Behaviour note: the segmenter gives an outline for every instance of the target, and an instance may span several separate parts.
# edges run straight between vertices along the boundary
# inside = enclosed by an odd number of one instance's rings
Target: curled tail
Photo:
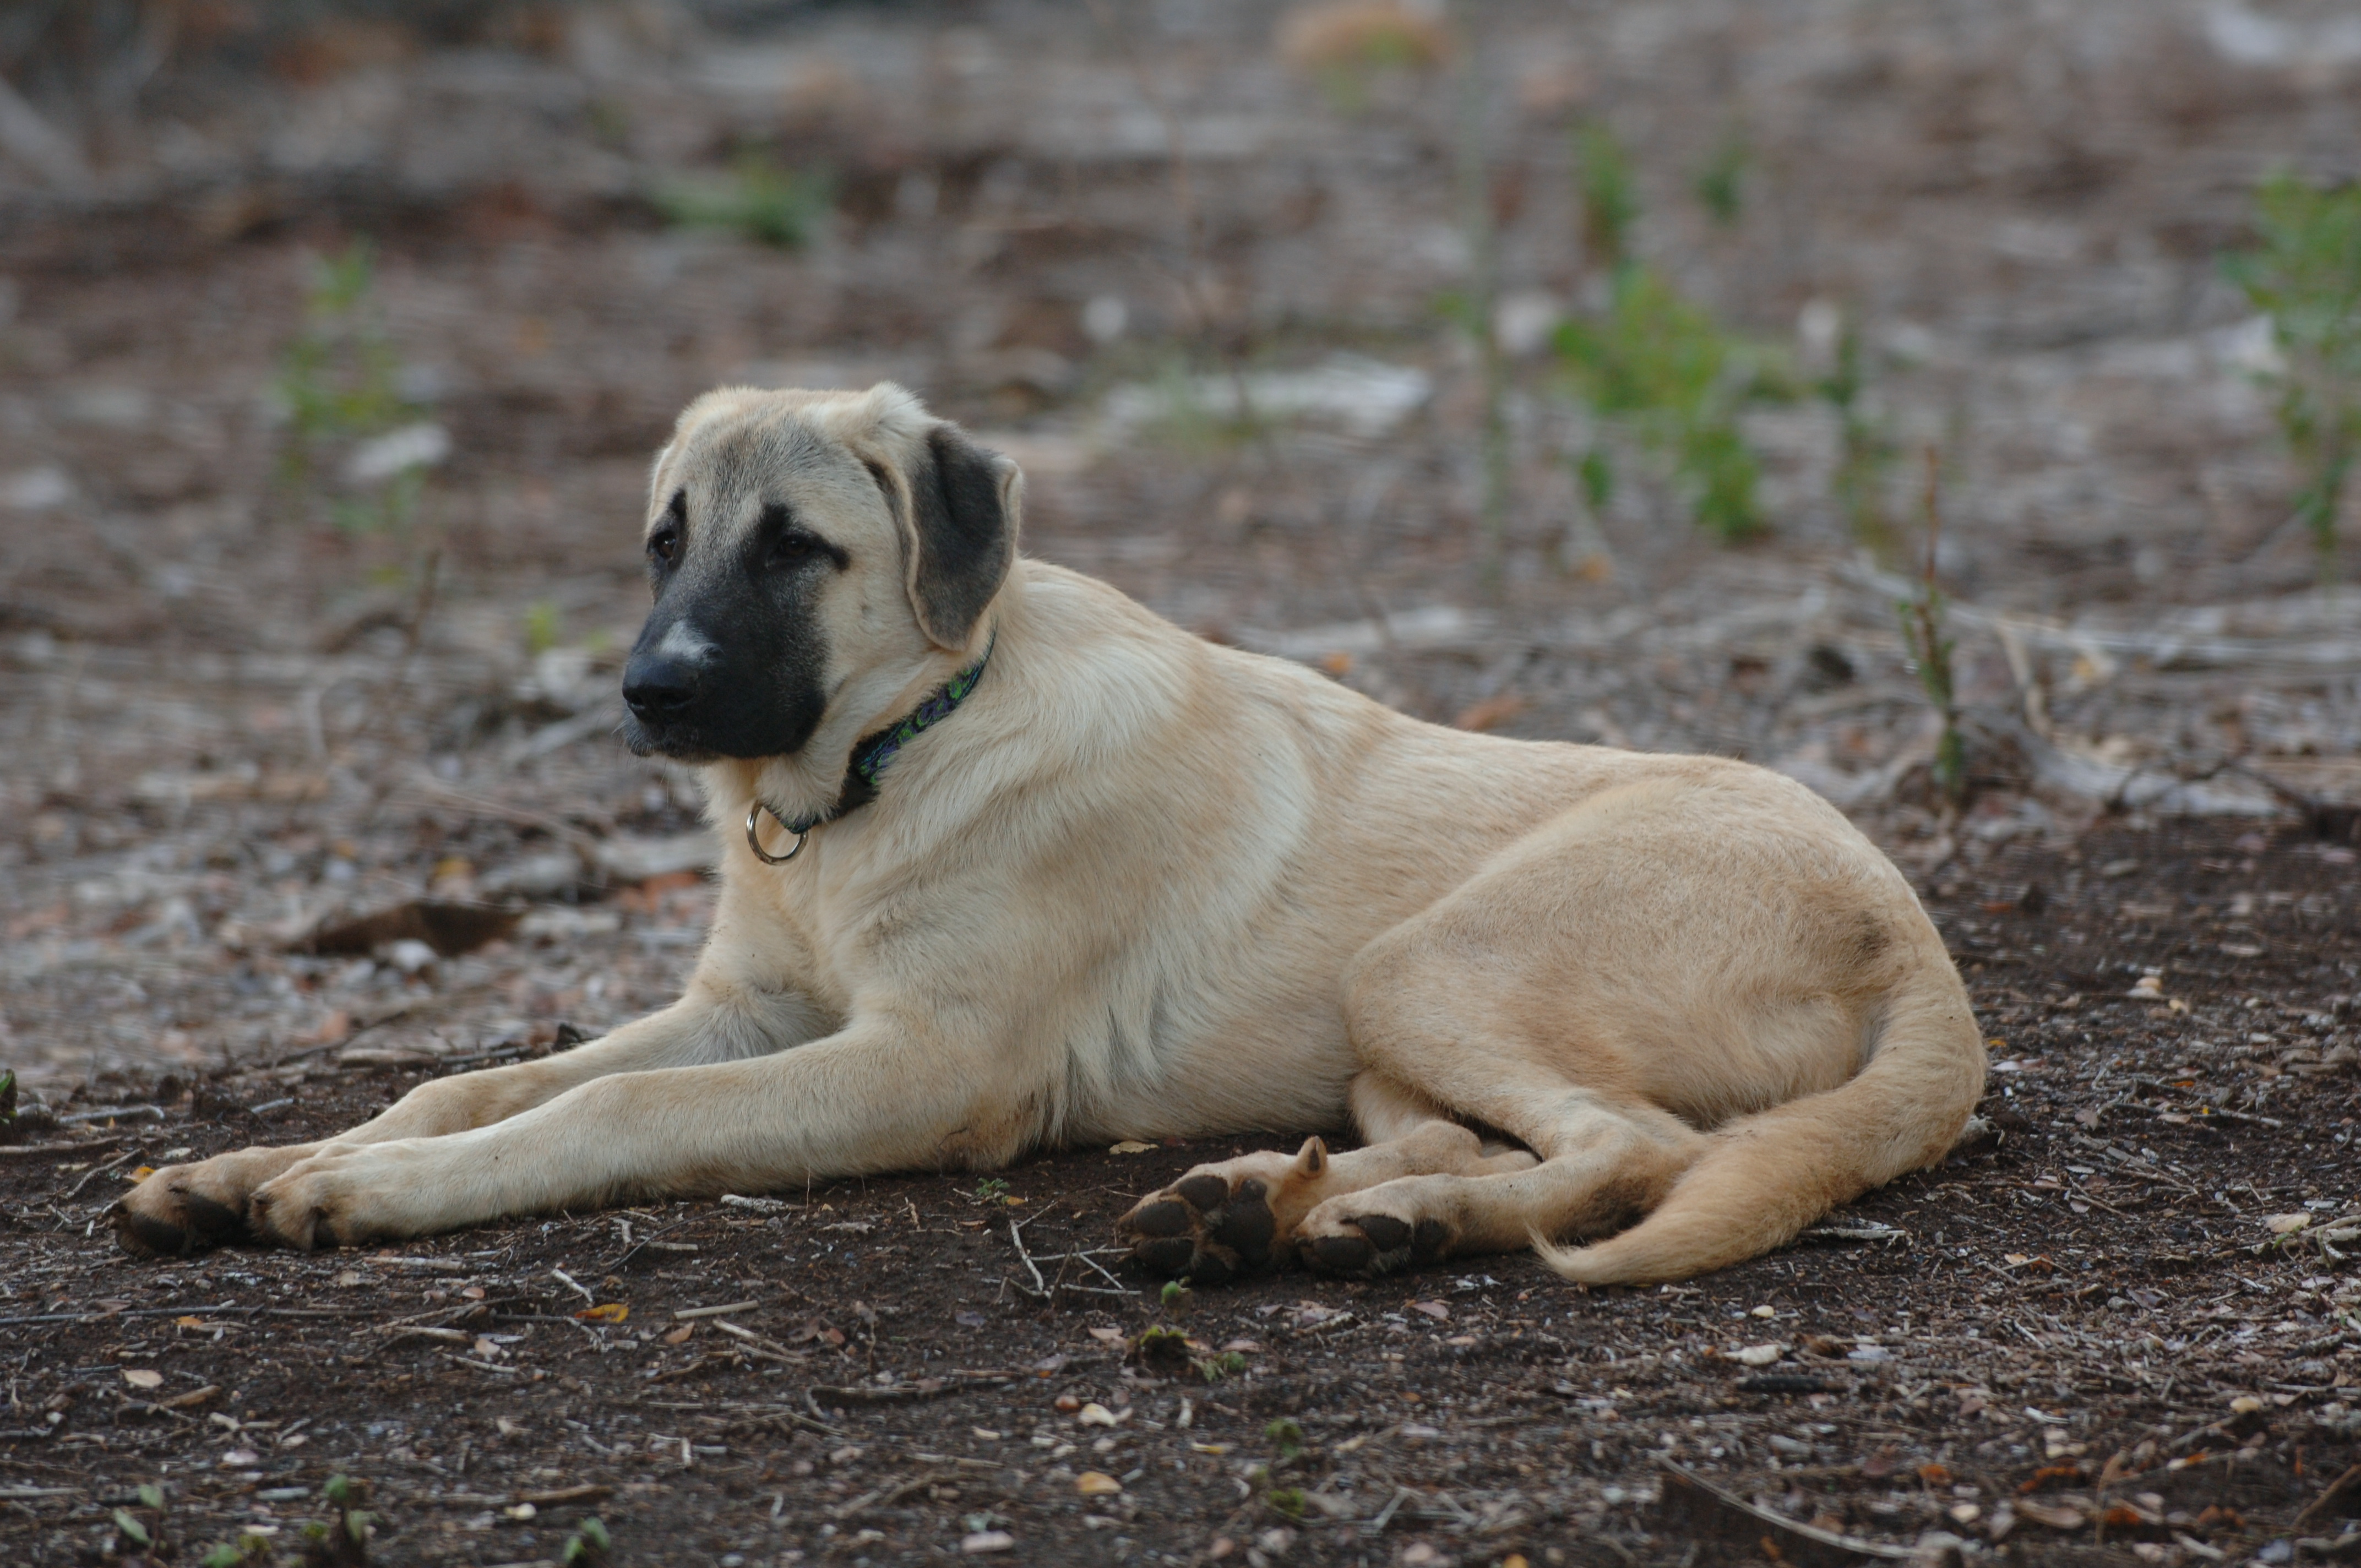
[[[1939,957],[1903,982],[1872,1059],[1848,1083],[1727,1123],[1708,1136],[1703,1153],[1676,1180],[1659,1206],[1632,1227],[1588,1246],[1560,1246],[1537,1238],[1535,1247],[1544,1262],[1565,1277],[1581,1283],[1642,1285],[1682,1279],[1743,1261],[1784,1244],[1829,1210],[1905,1172],[1935,1164],[1954,1146],[1982,1091],[1986,1055],[1963,989],[1947,959]]]

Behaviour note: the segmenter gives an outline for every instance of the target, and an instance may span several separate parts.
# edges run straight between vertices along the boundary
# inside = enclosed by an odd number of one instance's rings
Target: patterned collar
[[[819,814],[794,819],[777,818],[787,832],[801,836],[822,824],[844,816],[876,798],[878,776],[911,740],[950,716],[976,688],[996,642],[996,628],[984,652],[973,663],[963,668],[897,722],[860,740],[850,754],[844,787],[836,805]]]

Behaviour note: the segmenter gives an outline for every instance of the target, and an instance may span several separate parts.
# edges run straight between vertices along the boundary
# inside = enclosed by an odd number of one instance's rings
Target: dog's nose
[[[695,666],[684,661],[659,653],[636,654],[627,663],[623,691],[624,698],[633,713],[643,720],[677,716],[697,695],[698,673]]]

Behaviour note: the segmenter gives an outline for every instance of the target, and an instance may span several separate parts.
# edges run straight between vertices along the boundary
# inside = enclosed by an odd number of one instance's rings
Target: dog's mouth
[[[683,762],[701,764],[719,761],[725,754],[709,744],[692,724],[651,723],[628,713],[620,732],[628,749],[637,757],[660,756]]]

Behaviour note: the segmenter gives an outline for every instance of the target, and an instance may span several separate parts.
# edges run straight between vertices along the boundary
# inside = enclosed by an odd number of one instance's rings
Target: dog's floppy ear
[[[907,464],[908,507],[906,515],[908,593],[920,627],[930,641],[946,649],[963,650],[979,617],[999,589],[1014,558],[1021,500],[1022,476],[1013,460],[977,446],[954,423],[933,424]]]

